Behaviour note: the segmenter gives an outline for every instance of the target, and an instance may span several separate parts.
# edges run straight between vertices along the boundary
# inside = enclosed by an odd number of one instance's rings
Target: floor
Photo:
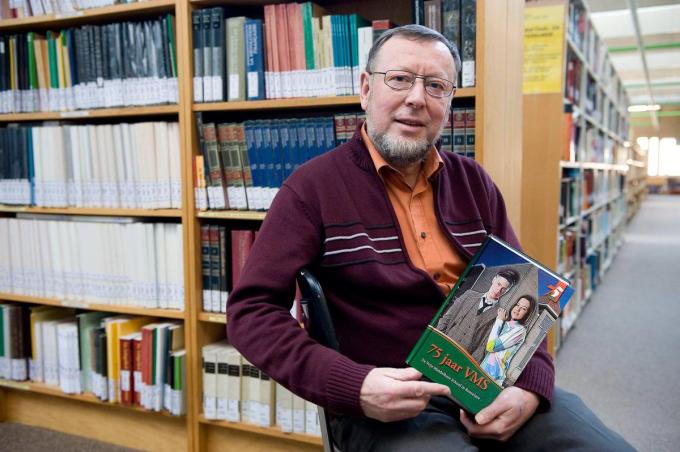
[[[557,356],[557,385],[576,393],[597,413],[604,422],[624,436],[633,446],[642,451],[679,451],[680,445],[680,360],[672,354],[680,347],[680,291],[676,285],[680,285],[680,196],[653,195],[648,197],[626,230],[625,241],[608,272],[567,337]]]

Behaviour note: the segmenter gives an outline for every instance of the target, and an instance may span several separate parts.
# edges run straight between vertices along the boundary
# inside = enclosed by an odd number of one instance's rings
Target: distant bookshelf
[[[628,116],[626,112],[628,101],[620,78],[613,67],[605,45],[593,26],[587,6],[582,0],[532,2],[525,10],[525,43],[538,44],[543,39],[552,39],[561,50],[555,58],[539,52],[527,55],[525,61],[524,157],[525,167],[532,167],[536,176],[527,181],[523,192],[526,198],[522,226],[522,236],[535,238],[525,243],[528,253],[568,275],[576,289],[575,297],[564,312],[550,341],[551,351],[555,352],[575,322],[582,308],[598,285],[620,246],[628,211],[626,193],[631,170]],[[537,35],[535,18],[540,14],[544,25],[556,24],[550,37]],[[551,63],[540,68],[540,58]],[[558,210],[559,216],[546,214]]]

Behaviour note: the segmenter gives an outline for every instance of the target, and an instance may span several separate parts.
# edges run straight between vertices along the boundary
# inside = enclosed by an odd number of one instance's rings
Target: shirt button
[[[441,274],[439,273],[434,273],[433,277],[437,282],[441,278]]]
[[[427,236],[426,232],[421,232],[420,237],[421,235],[421,238],[425,239]]]

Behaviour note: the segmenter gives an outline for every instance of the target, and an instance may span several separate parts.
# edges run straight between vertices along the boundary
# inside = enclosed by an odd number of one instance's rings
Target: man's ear
[[[370,88],[370,75],[367,71],[362,71],[360,75],[360,97],[361,107],[365,112],[367,109],[368,99]]]

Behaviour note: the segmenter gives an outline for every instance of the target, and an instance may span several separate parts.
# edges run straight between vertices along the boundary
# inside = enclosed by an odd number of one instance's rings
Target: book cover
[[[467,411],[476,413],[493,402],[504,387],[512,386],[574,292],[568,281],[496,237],[488,236],[405,361],[432,381],[447,385],[451,390],[452,398]]]

